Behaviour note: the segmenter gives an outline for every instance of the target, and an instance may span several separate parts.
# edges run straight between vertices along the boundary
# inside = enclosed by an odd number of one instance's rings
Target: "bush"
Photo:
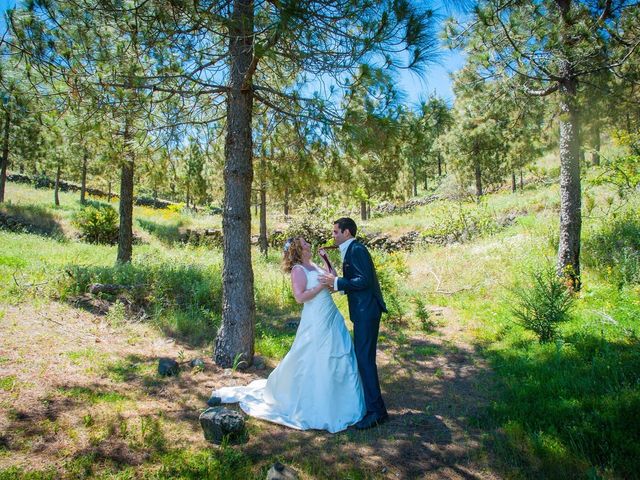
[[[557,275],[553,266],[549,265],[529,273],[533,281],[528,285],[524,286],[520,285],[513,288],[512,292],[515,297],[515,302],[511,309],[515,317],[520,320],[520,324],[526,329],[534,332],[538,337],[539,343],[547,343],[552,341],[556,338],[558,325],[567,320],[574,301],[574,297],[562,278]]]
[[[271,245],[275,247],[281,247],[288,238],[295,237],[302,237],[313,246],[317,246],[325,244],[332,238],[331,232],[333,226],[316,220],[308,219],[301,220],[297,220],[291,223],[284,232],[273,232],[270,238]]]
[[[111,205],[98,202],[92,201],[75,214],[73,218],[73,224],[81,231],[81,235],[84,240],[90,243],[113,244],[117,243],[119,231],[118,224],[118,214]]]
[[[88,290],[89,285],[96,283],[123,285],[129,288],[117,297],[104,294],[100,295],[112,301],[124,298],[124,302],[131,311],[139,310],[149,314],[162,331],[169,335],[184,340],[193,345],[204,345],[215,337],[222,308],[222,288],[221,273],[219,265],[199,266],[174,262],[168,263],[148,260],[140,263],[120,264],[110,267],[67,266],[67,276],[61,277],[58,286],[60,298],[73,301]],[[122,321],[124,316],[121,307],[115,307],[111,320]]]
[[[418,296],[412,298],[415,308],[415,316],[419,321],[421,330],[427,333],[431,333],[434,332],[437,326],[437,322],[431,317],[431,313],[427,307],[423,299]]]
[[[620,287],[625,284],[640,283],[640,219],[634,210],[630,209],[624,213],[604,222],[601,228],[587,237],[584,243],[584,253],[583,262],[587,265],[601,270]]]
[[[438,219],[432,226],[423,231],[422,235],[426,238],[432,238],[441,243],[463,242],[468,241],[475,237],[496,233],[500,229],[494,213],[489,210],[485,204],[478,206],[467,206],[462,204],[454,205],[448,203],[441,205],[437,213]]]
[[[64,240],[64,233],[56,215],[52,213],[50,209],[37,205],[13,205],[10,203],[0,204],[0,228],[12,231],[31,233],[52,237],[60,240]]]
[[[405,316],[408,309],[407,304],[406,296],[400,288],[409,273],[409,269],[404,255],[399,253],[391,253],[389,254],[378,251],[371,251],[381,289],[388,311],[385,317],[387,322],[392,323],[401,324],[405,322]]]

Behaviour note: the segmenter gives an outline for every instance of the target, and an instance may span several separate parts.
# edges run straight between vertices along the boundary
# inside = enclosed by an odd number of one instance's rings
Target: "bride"
[[[293,294],[297,302],[304,304],[298,329],[290,351],[266,379],[257,380],[246,386],[236,387],[225,387],[213,392],[214,396],[220,397],[223,403],[239,403],[242,410],[252,416],[298,429],[322,429],[333,433],[343,430],[360,420],[366,412],[362,387],[352,341],[343,318],[326,287],[318,282],[318,275],[327,272],[311,262],[312,255],[310,246],[302,237],[287,240],[284,247],[283,270],[291,275]],[[327,270],[332,268],[325,262]]]

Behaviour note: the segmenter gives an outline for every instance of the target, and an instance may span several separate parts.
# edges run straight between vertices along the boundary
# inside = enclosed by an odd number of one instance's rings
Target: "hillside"
[[[552,169],[545,175],[528,177],[523,192],[500,191],[486,196],[482,204],[449,199],[446,182],[435,192],[439,199],[399,215],[377,215],[361,225],[363,231],[386,233],[394,238],[415,230],[421,239],[411,251],[373,251],[391,313],[384,318],[378,354],[383,392],[388,401],[392,421],[372,431],[339,433],[297,432],[249,418],[249,438],[244,445],[212,447],[204,441],[197,420],[213,387],[265,378],[292,344],[299,307],[292,299],[289,283],[279,270],[280,250],[271,247],[266,258],[253,249],[258,317],[256,348],[260,361],[247,370],[221,370],[211,360],[212,339],[220,322],[222,256],[215,244],[181,243],[181,230],[220,228],[220,216],[177,210],[134,207],[134,229],[137,240],[131,265],[115,267],[116,247],[81,242],[71,219],[80,208],[76,194],[61,192],[61,207],[52,209],[52,192],[9,182],[2,212],[35,227],[28,232],[0,230],[0,329],[3,340],[0,361],[0,478],[262,478],[276,459],[296,468],[303,478],[548,478],[573,477],[634,478],[640,470],[640,428],[636,413],[640,408],[640,354],[639,345],[640,283],[638,195],[620,199],[611,188],[586,184],[583,232],[583,290],[575,296],[568,320],[560,324],[554,341],[542,344],[512,313],[519,300],[514,285],[532,291],[533,274],[554,261],[558,227],[559,190]],[[156,373],[157,358],[168,355],[185,363],[179,377],[160,378]],[[96,282],[130,286],[116,295],[89,295],[87,286]],[[284,229],[288,225],[273,205],[268,221],[271,230]],[[340,208],[315,214],[312,221],[328,226]],[[310,218],[306,212],[295,212],[293,224]],[[195,357],[204,360],[204,367],[187,366]],[[345,298],[336,298],[340,309],[346,314]],[[253,218],[253,234],[258,234],[258,221]]]

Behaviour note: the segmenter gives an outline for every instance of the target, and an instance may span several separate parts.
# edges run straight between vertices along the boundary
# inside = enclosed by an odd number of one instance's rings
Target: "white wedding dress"
[[[328,290],[324,289],[312,299],[304,303],[299,326],[291,349],[267,379],[256,380],[246,386],[224,387],[214,391],[213,395],[221,398],[223,403],[239,402],[240,408],[249,415],[296,429],[321,429],[333,433],[343,430],[360,420],[366,412],[362,387],[355,356],[353,344],[342,315],[335,304]],[[307,278],[306,290],[318,285],[319,269],[307,270],[299,264],[293,268],[303,268]]]

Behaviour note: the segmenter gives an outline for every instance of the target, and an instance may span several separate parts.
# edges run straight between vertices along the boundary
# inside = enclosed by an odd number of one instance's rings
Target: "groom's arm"
[[[370,287],[373,276],[372,261],[366,249],[360,247],[353,249],[351,256],[351,268],[355,274],[349,279],[339,277],[335,279],[334,289],[348,293],[354,291],[363,290]]]

